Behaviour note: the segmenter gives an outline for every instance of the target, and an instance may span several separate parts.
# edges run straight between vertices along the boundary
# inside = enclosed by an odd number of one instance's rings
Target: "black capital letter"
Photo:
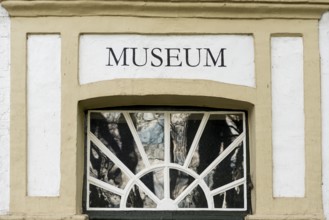
[[[129,48],[123,48],[122,52],[121,53],[119,58],[117,58],[112,48],[110,47],[106,48],[109,50],[108,62],[107,66],[114,66],[111,63],[111,53],[114,59],[114,63],[115,61],[116,66],[118,66],[120,61],[123,55],[123,62],[122,66],[128,66],[126,58],[126,50]]]
[[[153,51],[157,50],[161,53],[162,50],[159,48],[153,48],[151,52],[152,56],[158,60],[159,60],[160,63],[157,65],[154,64],[152,60],[151,65],[151,66],[156,67],[158,67],[162,65],[163,63],[163,61],[161,57],[159,56],[161,55],[155,54],[155,52]]]
[[[174,58],[179,61],[179,55],[180,49],[178,48],[166,48],[167,52],[167,65],[165,65],[169,67],[171,66],[175,66],[177,67],[182,66],[182,62],[181,62],[178,64],[171,65],[171,58]],[[174,50],[178,51],[178,55],[177,53],[175,57],[175,55],[171,55],[171,51]]]
[[[208,55],[210,55],[210,57],[213,63],[213,66],[216,66],[217,64],[217,62],[220,56],[221,59],[221,61],[220,65],[217,66],[219,67],[226,67],[224,63],[224,50],[225,52],[226,48],[221,48],[221,49],[215,61],[214,57],[213,54],[212,54],[210,49],[208,48],[204,48],[206,51],[206,65],[203,66],[207,67],[211,67],[210,66],[208,63]]]
[[[184,48],[186,57],[186,64],[191,67],[195,67],[199,66],[200,62],[201,58],[200,60],[201,52],[200,54],[201,48],[196,48],[198,51],[198,59],[199,59],[197,64],[195,65],[191,65],[189,62],[189,50],[192,48]]]
[[[134,65],[139,67],[144,66],[145,66],[147,62],[147,56],[148,58],[147,53],[148,48],[143,48],[145,51],[145,60],[144,64],[137,64],[136,61],[136,49],[138,48],[131,48],[133,51],[133,56],[132,54],[133,58],[132,56],[133,62]]]

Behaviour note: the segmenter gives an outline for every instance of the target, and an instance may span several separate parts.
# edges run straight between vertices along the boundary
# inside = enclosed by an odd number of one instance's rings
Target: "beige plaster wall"
[[[318,20],[308,20],[264,19],[260,20],[246,19],[159,18],[133,17],[123,17],[119,16],[101,17],[12,17],[12,33],[11,124],[11,193],[10,212],[12,216],[6,219],[59,219],[82,218],[82,200],[84,153],[84,110],[105,107],[135,105],[180,105],[238,109],[247,110],[250,130],[250,155],[251,177],[254,187],[252,194],[252,213],[247,219],[323,219],[321,188],[321,124],[320,101],[320,79],[318,39]],[[254,38],[256,71],[256,88],[237,86],[209,81],[196,80],[144,79],[131,79],[107,81],[80,86],[78,79],[79,35],[83,33],[100,33],[113,34],[118,33],[163,34],[252,34]],[[26,94],[26,37],[28,33],[60,33],[62,41],[62,78],[61,173],[61,181],[60,196],[55,198],[36,198],[27,196],[26,145],[27,141]],[[272,193],[271,83],[270,37],[274,36],[302,36],[304,40],[305,135],[306,165],[306,198],[273,198]]]

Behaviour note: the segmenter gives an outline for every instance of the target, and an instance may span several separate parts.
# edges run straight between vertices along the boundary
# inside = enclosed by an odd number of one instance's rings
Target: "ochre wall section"
[[[12,17],[12,42],[11,51],[12,55],[11,92],[11,187],[10,216],[4,216],[0,219],[84,219],[82,212],[82,198],[84,163],[84,110],[116,106],[142,105],[199,106],[248,110],[250,158],[251,177],[254,188],[252,192],[252,214],[247,219],[271,220],[278,219],[323,219],[321,188],[321,124],[320,101],[320,64],[318,44],[318,19],[234,19],[172,18],[157,18],[118,16],[101,17],[97,16],[86,17]],[[121,79],[83,85],[79,85],[79,36],[84,33],[107,34],[129,34],[250,34],[254,36],[256,88],[252,88],[202,80],[146,79]],[[27,161],[26,72],[26,38],[28,33],[60,33],[62,43],[62,74],[61,181],[60,196],[55,198],[35,197],[27,197]],[[272,35],[281,36],[302,36],[304,43],[304,81],[305,107],[306,193],[305,198],[273,198],[272,193],[271,84],[271,61],[270,40]]]

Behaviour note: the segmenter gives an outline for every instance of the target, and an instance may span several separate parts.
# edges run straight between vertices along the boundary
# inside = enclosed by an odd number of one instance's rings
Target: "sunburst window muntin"
[[[164,111],[153,110],[139,111],[104,110],[98,111],[88,111],[87,144],[86,211],[111,211],[118,210],[122,211],[137,210],[168,210],[172,211],[181,210],[242,211],[247,210],[246,122],[245,113],[241,111]],[[215,132],[223,140],[210,148],[218,149],[218,155],[214,156],[208,145],[209,153],[200,151],[200,139],[204,143],[212,141]],[[187,127],[193,124],[194,128],[188,144],[187,137]],[[95,170],[95,160],[101,158],[101,168]],[[225,166],[232,168],[225,171],[221,166],[225,161],[231,164]],[[227,201],[228,194],[234,197],[238,202]],[[124,138],[131,139],[129,144],[124,144]],[[110,167],[115,167],[116,172],[110,173]],[[95,126],[97,120],[102,121],[102,125]],[[129,164],[134,160],[138,160],[133,167]],[[239,161],[237,164],[237,154],[239,154]],[[112,149],[115,144],[117,149]],[[111,135],[111,141],[107,141]],[[122,149],[126,147],[131,150]]]

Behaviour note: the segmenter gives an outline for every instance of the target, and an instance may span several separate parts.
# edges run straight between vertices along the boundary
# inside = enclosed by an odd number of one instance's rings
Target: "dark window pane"
[[[200,140],[198,149],[200,165],[197,167],[197,171],[200,175],[225,149],[243,132],[243,126],[242,115],[231,115],[215,114],[211,114],[205,128]]]
[[[93,208],[119,208],[121,200],[121,198],[120,196],[106,190],[98,187],[91,184],[89,184],[89,206]]]
[[[241,186],[236,187],[218,195],[214,196],[214,200],[215,208],[221,208],[225,209],[234,208],[243,208],[244,206],[244,189],[243,185],[239,185]]]
[[[243,211],[246,206],[245,201],[247,195],[244,191],[244,187],[247,183],[245,174],[246,170],[245,152],[244,113],[199,112],[173,111],[166,112],[150,111],[143,112],[133,111],[104,111],[90,111],[88,131],[88,165],[87,169],[88,175],[87,181],[88,193],[87,198],[89,210],[118,210],[127,208],[130,210],[155,209],[172,211],[186,209],[193,211],[214,206],[214,210],[226,210]],[[239,142],[232,143],[239,137]],[[165,146],[170,147],[167,152]],[[204,191],[200,186],[205,187]]]
[[[139,137],[141,141],[148,158],[151,165],[156,164],[163,163],[164,159],[164,113],[158,113],[146,112],[144,113],[132,113],[130,114],[132,118]]]
[[[238,180],[244,177],[244,169],[243,162],[244,164],[243,146],[243,142],[235,148],[233,150],[230,154],[213,169],[212,170],[204,179],[207,185],[209,186],[210,190],[212,190],[225,185],[226,184],[230,183],[236,180]]]
[[[185,160],[200,124],[203,116],[203,114],[187,113],[174,113],[170,115],[170,126],[171,154],[172,154],[171,158],[171,162],[176,163],[180,165],[184,164]]]
[[[90,130],[109,150],[113,153],[126,165],[128,169],[135,173],[139,172],[144,166],[143,162],[140,156],[133,137],[125,118],[122,113],[118,112],[94,112],[90,114]]]
[[[97,146],[92,143],[91,142],[90,153],[90,163],[89,172],[90,176],[109,184],[122,189],[125,188],[126,185],[129,180],[127,176],[122,172],[120,168],[113,163],[104,153],[99,150]]]
[[[190,193],[178,204],[179,208],[206,208],[208,207],[206,198],[204,193],[201,187],[199,186],[198,186]]]
[[[134,186],[130,192],[126,204],[127,208],[156,208],[156,203],[147,196],[146,193],[141,190],[138,186],[134,185]]]
[[[149,173],[145,175],[141,178],[142,182],[160,199],[163,199],[164,197],[164,174],[163,169],[160,169]]]
[[[187,174],[181,171],[173,169],[170,169],[170,195],[171,199],[175,200],[194,180],[194,178]]]

